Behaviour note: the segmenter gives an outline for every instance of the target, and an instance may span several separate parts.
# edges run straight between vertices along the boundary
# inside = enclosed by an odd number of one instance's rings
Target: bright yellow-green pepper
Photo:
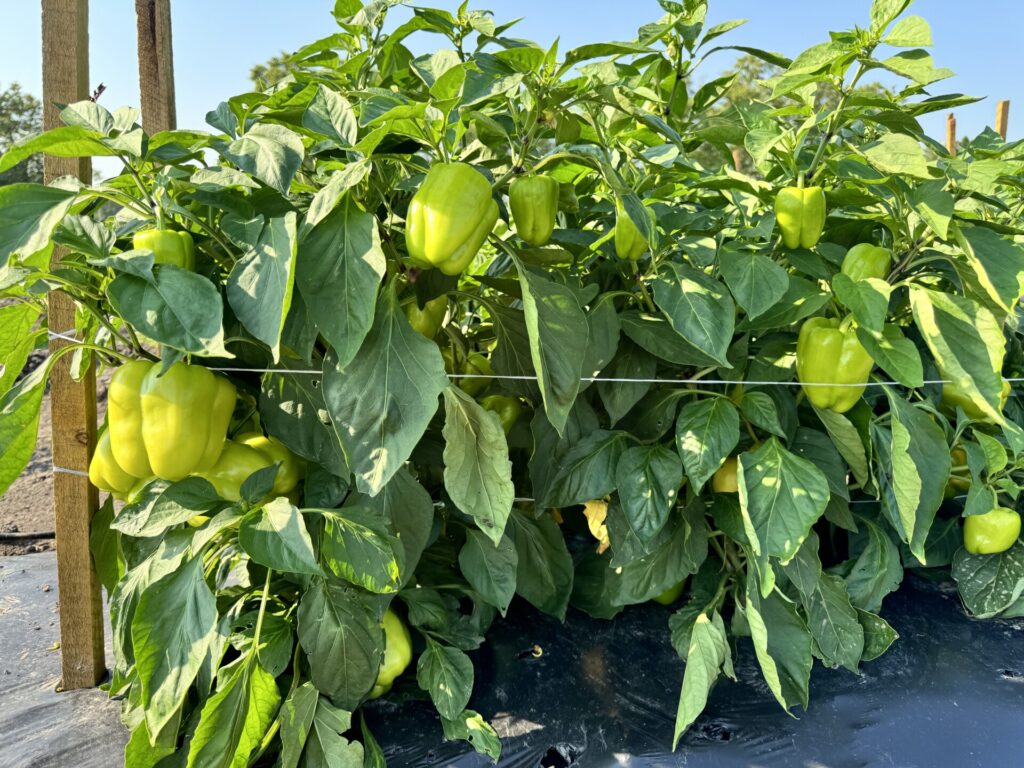
[[[819,187],[786,187],[777,194],[775,206],[776,216],[785,246],[791,250],[801,248],[809,249],[816,245],[822,234],[826,218],[826,199],[823,189]]]
[[[404,312],[413,329],[430,339],[434,338],[441,328],[447,314],[448,302],[446,294],[428,301],[421,310],[415,299],[404,305]]]
[[[729,457],[715,473],[712,478],[712,491],[720,493],[738,493],[738,461],[736,457]]]
[[[671,605],[679,598],[683,591],[685,583],[685,578],[684,580],[666,590],[666,591],[653,598],[654,601],[662,605]]]
[[[943,408],[953,415],[958,405],[967,416],[973,420],[990,422],[992,420],[971,397],[953,383],[943,383],[941,400]],[[999,403],[1000,412],[1005,405],[1011,391],[1011,386],[1009,382],[1004,380],[1002,386]],[[948,378],[944,373],[942,378]]]
[[[236,502],[241,500],[241,486],[250,475],[273,464],[264,453],[252,447],[233,440],[226,440],[219,458],[209,470],[195,474],[211,483],[219,496],[227,501]]]
[[[159,364],[138,360],[121,366],[112,377],[108,393],[108,429],[113,457],[124,471],[136,477],[156,477],[174,482],[212,467],[221,453],[236,400],[236,389],[229,380],[201,366],[175,362],[162,377]]]
[[[555,227],[560,189],[557,180],[547,176],[531,175],[516,178],[511,184],[509,190],[509,202],[517,234],[531,246],[543,246],[549,239]]]
[[[382,625],[385,635],[385,650],[376,681],[369,695],[369,699],[376,699],[388,692],[395,681],[409,665],[412,659],[412,648],[411,637],[408,629],[402,621],[392,610],[388,609],[383,618]]]
[[[89,479],[92,484],[101,491],[111,493],[115,498],[122,499],[128,494],[139,479],[127,472],[118,464],[113,455],[110,444],[110,430],[104,430],[98,439],[89,467]]]
[[[278,469],[272,492],[276,496],[286,495],[294,489],[302,478],[304,473],[304,462],[294,454],[277,438],[254,432],[239,435],[234,439],[237,443],[255,449],[265,457],[265,466],[278,464]]]
[[[169,264],[189,270],[194,270],[195,266],[194,243],[191,234],[183,231],[165,230],[153,230],[138,231],[133,237],[133,248],[153,251],[155,258],[155,264]]]
[[[614,242],[616,253],[619,258],[636,261],[648,250],[649,244],[639,229],[620,204],[617,208],[616,224],[614,231]]]
[[[874,364],[873,359],[858,340],[850,317],[844,320],[815,317],[805,321],[800,330],[797,347],[797,374],[807,398],[817,408],[843,413],[849,410],[860,400]]]
[[[892,250],[865,243],[852,247],[847,253],[842,263],[841,271],[855,281],[871,278],[878,279],[884,279],[889,275],[892,259]]]
[[[1012,509],[997,507],[989,512],[979,515],[971,515],[965,518],[963,529],[963,539],[965,548],[972,554],[981,555],[995,554],[1008,550],[1018,540],[1021,530],[1021,519],[1019,514]]]
[[[410,202],[406,227],[406,246],[412,264],[425,269],[438,268],[446,275],[457,275],[463,272],[480,250],[498,219],[498,207],[487,179],[470,165],[462,163],[439,163],[431,166],[423,183]]]
[[[502,395],[491,395],[479,400],[481,407],[497,414],[505,433],[509,432],[521,415],[523,410],[520,400],[514,397]]]

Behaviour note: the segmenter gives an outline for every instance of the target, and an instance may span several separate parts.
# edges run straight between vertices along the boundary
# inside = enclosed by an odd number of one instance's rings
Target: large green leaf
[[[719,255],[719,269],[737,303],[746,310],[748,316],[754,318],[765,312],[784,296],[789,286],[789,275],[785,270],[766,255],[754,252],[723,248]]]
[[[258,509],[243,520],[239,530],[239,545],[254,561],[276,571],[301,574],[320,575],[322,571],[317,561],[310,536],[305,525],[303,514],[285,498],[277,498]]]
[[[20,381],[0,398],[0,494],[6,491],[26,467],[35,450],[38,433],[41,406],[45,388],[47,365],[41,365]]]
[[[291,691],[282,705],[280,715],[280,724],[281,743],[280,762],[281,768],[297,768],[303,750],[312,728],[314,716],[319,698],[319,693],[310,681],[306,681]]]
[[[76,197],[76,192],[57,187],[28,183],[18,183],[0,187],[0,267],[5,266],[12,254],[28,257],[45,247],[54,229],[69,210]]]
[[[484,409],[471,397],[452,385],[444,390],[446,416],[443,431],[445,446],[443,455],[445,488],[458,508],[472,517],[495,544],[501,541],[515,495],[506,438],[497,414]]]
[[[731,368],[726,353],[732,340],[735,320],[735,306],[725,286],[699,270],[677,263],[669,263],[654,284],[654,299],[665,313],[675,331],[698,350],[722,367]]]
[[[458,557],[460,570],[470,585],[489,603],[495,607],[504,615],[515,593],[518,564],[518,557],[514,544],[507,534],[496,545],[488,536],[480,531],[469,529],[463,546]]]
[[[269,219],[255,247],[236,262],[228,278],[226,292],[229,304],[238,318],[251,334],[270,348],[276,363],[280,358],[280,344],[285,323],[292,300],[296,257],[296,215],[290,212],[284,216]]]
[[[444,646],[427,636],[427,644],[417,663],[417,680],[421,688],[428,692],[438,712],[443,718],[456,719],[468,703],[473,688],[474,672],[472,663],[465,653],[454,647]]]
[[[676,423],[676,444],[691,485],[698,492],[723,463],[738,443],[740,424],[739,415],[733,403],[724,397],[691,401],[680,410]]]
[[[669,514],[676,503],[683,480],[683,466],[677,453],[667,446],[655,444],[631,447],[624,452],[615,466],[615,481],[622,509],[632,530],[641,541],[648,542],[662,530],[669,518]]]
[[[573,565],[560,529],[548,514],[542,514],[538,519],[532,519],[520,512],[514,511],[510,518],[509,530],[518,556],[516,591],[538,609],[564,620],[573,584]]]
[[[992,618],[1016,603],[1024,592],[1024,542],[1018,540],[1009,550],[993,555],[972,555],[962,548],[957,551],[953,561],[952,574],[957,583],[960,594],[968,610],[978,618]]]
[[[231,142],[213,142],[223,156],[240,168],[281,193],[287,195],[293,178],[304,158],[304,146],[298,134],[280,125],[261,123],[248,130],[245,135]]]
[[[307,746],[304,756],[303,768],[363,768],[364,747],[358,742],[349,740],[345,735],[349,732],[351,725],[351,713],[335,707],[324,697],[320,697],[314,715],[311,732],[307,740]]]
[[[354,493],[350,501],[372,509],[386,521],[390,521],[402,550],[402,555],[399,559],[401,584],[407,583],[410,575],[414,572],[430,537],[434,520],[434,503],[426,489],[415,479],[407,469],[403,468],[396,473],[381,492],[374,497],[365,497]]]
[[[323,517],[324,525],[320,546],[321,555],[332,572],[352,583],[374,593],[393,593],[398,591],[400,568],[396,553],[399,546],[397,539],[388,531],[386,519],[372,509],[355,506],[346,506],[337,510],[313,510]]]
[[[39,306],[26,302],[19,302],[0,307],[0,396],[6,393],[21,373],[31,352],[39,341],[40,334],[31,332],[41,313]]]
[[[385,256],[382,250],[376,218],[348,200],[333,210],[302,239],[298,246],[296,279],[310,318],[334,349],[341,367],[347,366],[355,356],[373,323],[376,304],[377,288],[385,271]]]
[[[399,306],[394,288],[381,293],[373,325],[357,355],[348,365],[341,366],[334,350],[330,352],[324,362],[323,395],[360,490],[371,495],[378,493],[405,462],[420,439],[437,409],[437,398],[448,384],[438,346],[412,329]]]
[[[673,750],[677,748],[679,740],[705,708],[710,690],[720,675],[722,667],[729,655],[728,645],[723,622],[719,614],[715,613],[710,617],[704,612],[697,617],[690,634],[685,670],[675,722],[673,741]]]

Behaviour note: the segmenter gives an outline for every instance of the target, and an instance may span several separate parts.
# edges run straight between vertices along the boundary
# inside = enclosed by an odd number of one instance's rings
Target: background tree
[[[11,83],[8,87],[0,92],[0,154],[16,142],[42,130],[41,103],[36,97],[24,91],[18,83]],[[7,171],[0,174],[0,186],[21,182],[42,182],[43,177],[42,158],[37,155],[29,158]]]
[[[250,72],[250,78],[258,90],[265,90],[279,81],[295,70],[295,66],[291,61],[287,53],[283,52],[278,56],[271,57],[267,62],[253,66]]]

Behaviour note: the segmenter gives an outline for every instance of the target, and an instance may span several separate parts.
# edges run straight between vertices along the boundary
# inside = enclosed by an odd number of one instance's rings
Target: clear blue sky
[[[205,128],[204,115],[226,97],[247,90],[249,67],[283,51],[288,51],[337,30],[331,16],[332,0],[172,0],[174,47],[179,128]],[[1024,28],[1023,0],[977,0],[973,5],[957,0],[917,0],[909,11],[927,18],[933,29],[935,65],[955,70],[957,76],[932,86],[932,93],[961,92],[990,98],[957,111],[959,135],[974,135],[993,122],[996,99],[1011,99],[1010,138],[1024,136],[1024,86],[1021,32]],[[711,23],[746,17],[750,22],[721,39],[727,43],[767,48],[793,56],[808,46],[827,39],[827,32],[866,24],[871,0],[711,0]],[[662,16],[656,0],[473,0],[472,7],[491,8],[499,21],[525,17],[510,34],[548,44],[559,35],[563,50],[588,42],[634,38],[638,26]],[[139,102],[133,0],[91,0],[91,82],[108,86],[101,102],[110,108]],[[15,80],[37,95],[41,92],[40,3],[29,0],[4,3],[4,22],[0,30],[0,88]],[[730,52],[721,52],[712,60],[700,79],[709,79],[732,63]],[[944,137],[945,114],[925,118],[925,128],[936,138]],[[420,4],[456,9],[458,0],[420,0]],[[420,39],[416,46],[428,46],[432,41]]]

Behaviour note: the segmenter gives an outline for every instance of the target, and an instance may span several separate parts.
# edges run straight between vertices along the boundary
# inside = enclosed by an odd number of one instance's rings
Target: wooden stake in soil
[[[948,151],[952,156],[956,156],[957,152],[957,136],[956,119],[954,114],[950,112],[947,117],[946,146]]]
[[[176,128],[176,116],[171,25],[170,0],[136,0],[138,53],[142,119],[143,129],[150,134]]]
[[[1007,137],[1009,108],[1010,104],[1009,100],[1002,100],[997,103],[996,126],[996,130],[1005,141]]]
[[[95,686],[105,673],[101,592],[89,550],[90,521],[98,506],[97,493],[85,475],[96,438],[96,382],[92,368],[79,383],[70,376],[71,355],[66,355],[54,366],[49,380],[52,408],[52,458],[54,466],[82,472],[83,476],[61,472],[53,473],[62,670],[63,690]],[[60,126],[57,103],[72,103],[90,97],[88,57],[88,0],[42,0],[44,130]],[[75,332],[75,305],[67,295],[55,291],[49,295],[48,325],[54,332]],[[47,183],[61,176],[74,175],[87,183],[91,181],[91,161],[87,159],[44,157],[44,177]],[[55,247],[50,264],[56,267],[66,251]],[[50,339],[51,353],[69,343],[63,340]]]

